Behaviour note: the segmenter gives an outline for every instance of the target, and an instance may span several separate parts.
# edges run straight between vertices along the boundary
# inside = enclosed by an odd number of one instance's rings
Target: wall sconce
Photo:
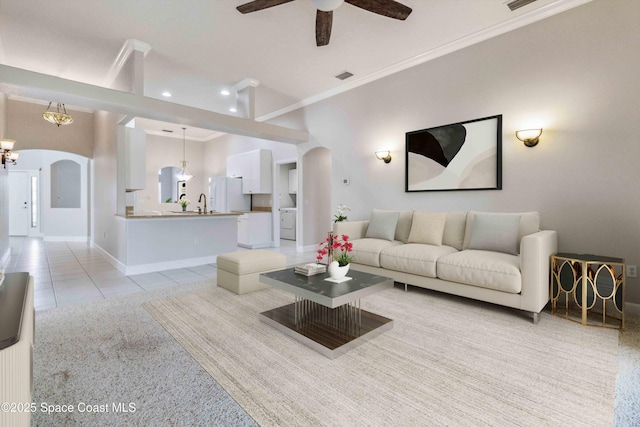
[[[520,130],[516,131],[516,137],[520,140],[524,142],[525,146],[530,147],[537,145],[543,129],[530,129]]]
[[[16,166],[16,162],[19,156],[19,152],[12,151],[16,140],[4,139],[0,139],[0,147],[1,163],[6,170],[6,164],[9,162]]]
[[[389,150],[382,150],[384,151],[379,151],[375,152],[376,157],[380,160],[382,160],[386,163],[390,163],[390,162],[392,158]]]

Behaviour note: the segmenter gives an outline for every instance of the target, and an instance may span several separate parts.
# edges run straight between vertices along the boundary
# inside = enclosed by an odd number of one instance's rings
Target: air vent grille
[[[511,11],[514,11],[531,3],[537,0],[515,0],[510,2],[507,5]]]
[[[172,130],[162,129],[163,132],[171,133],[175,132]]]
[[[335,76],[337,78],[341,80],[344,80],[349,78],[353,76],[354,74],[347,71],[344,72],[340,74]]]

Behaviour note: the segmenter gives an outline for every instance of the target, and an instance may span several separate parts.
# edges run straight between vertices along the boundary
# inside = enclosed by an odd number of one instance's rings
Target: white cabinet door
[[[244,247],[252,249],[270,247],[272,242],[272,235],[271,212],[250,212],[239,217],[238,240],[238,246]]]
[[[231,177],[240,177],[243,175],[242,164],[242,155],[233,155],[227,157],[227,165],[226,176]]]
[[[241,246],[246,247],[250,245],[250,238],[249,219],[248,214],[238,216],[238,245]]]
[[[295,212],[291,211],[281,211],[281,220],[280,225],[281,227],[280,232],[280,236],[282,239],[295,240]]]
[[[234,155],[227,157],[227,176],[234,177],[242,177],[242,190],[244,194],[270,194],[272,191],[272,154],[270,150],[255,150]]]
[[[289,185],[289,193],[292,194],[297,194],[298,184],[298,180],[297,169],[292,169],[288,171]]]

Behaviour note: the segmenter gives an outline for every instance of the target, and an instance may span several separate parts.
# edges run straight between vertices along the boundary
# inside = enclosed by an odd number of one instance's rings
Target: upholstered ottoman
[[[269,288],[269,285],[264,284],[259,281],[259,274],[276,270],[284,269],[286,265],[286,256],[282,254],[266,250],[251,250],[222,254],[217,256],[217,285],[238,294],[243,294]]]

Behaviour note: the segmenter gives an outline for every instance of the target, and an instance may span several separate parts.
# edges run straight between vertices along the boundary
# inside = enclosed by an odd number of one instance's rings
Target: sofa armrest
[[[364,238],[366,233],[369,222],[368,220],[364,221],[343,221],[334,223],[333,230],[334,234],[345,235],[349,236],[349,240],[355,240]]]
[[[538,313],[542,310],[549,300],[550,257],[557,252],[557,232],[550,230],[544,230],[523,237],[521,241],[521,253],[522,299],[522,309],[528,311]]]

